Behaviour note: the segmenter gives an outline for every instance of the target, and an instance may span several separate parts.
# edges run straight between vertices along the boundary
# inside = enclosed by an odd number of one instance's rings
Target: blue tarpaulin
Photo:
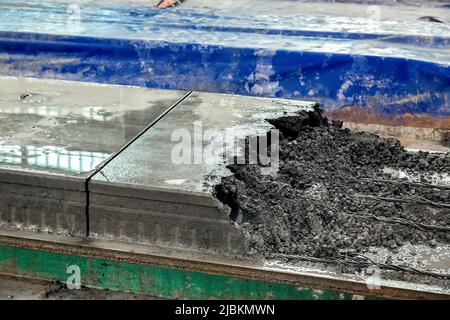
[[[321,18],[315,20],[310,17],[269,21],[264,17],[224,13],[200,10],[158,10],[150,7],[84,3],[74,7],[73,3],[38,1],[23,1],[17,4],[13,1],[0,0],[0,75],[46,78],[163,88],[192,90],[319,101],[328,111],[348,104],[369,108],[381,114],[424,113],[442,117],[450,116],[450,56],[449,27],[444,24],[427,31],[416,24],[411,29],[401,25],[395,27],[379,24],[375,32],[363,24],[357,23],[350,29],[351,19],[347,22],[345,30],[341,30],[334,19]]]

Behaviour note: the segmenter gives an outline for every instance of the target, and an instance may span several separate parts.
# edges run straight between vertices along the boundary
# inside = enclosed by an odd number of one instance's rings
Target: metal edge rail
[[[247,266],[232,265],[223,263],[130,252],[94,247],[88,242],[76,244],[68,244],[0,235],[0,274],[54,281],[66,282],[68,278],[67,267],[71,265],[78,265],[81,271],[82,285],[89,287],[153,295],[161,298],[184,299],[365,299],[386,298],[409,299],[450,299],[448,295],[432,292],[384,286],[377,290],[370,290],[365,283],[361,282],[282,272]]]

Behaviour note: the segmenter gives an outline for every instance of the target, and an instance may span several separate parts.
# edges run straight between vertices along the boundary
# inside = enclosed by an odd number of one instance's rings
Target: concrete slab
[[[213,186],[220,182],[221,177],[231,174],[225,163],[226,158],[239,149],[239,145],[234,142],[251,135],[263,135],[272,127],[265,119],[277,117],[286,114],[292,114],[301,109],[311,108],[313,103],[308,102],[281,100],[203,93],[193,93],[100,171],[89,183],[90,197],[89,217],[91,236],[97,238],[122,239],[126,241],[174,247],[180,246],[196,250],[216,251],[226,254],[235,254],[245,252],[245,243],[241,231],[230,225],[228,214],[219,210],[220,206],[212,196]]]
[[[0,77],[0,165],[0,227],[7,228],[65,233],[73,235],[86,235],[86,178],[94,169],[134,137],[186,94],[180,91],[153,90],[130,87],[7,77]]]
[[[224,157],[233,146],[233,137],[240,139],[250,135],[263,135],[273,127],[265,119],[275,118],[313,107],[314,103],[292,100],[247,97],[223,94],[201,93],[195,92],[157,123],[143,136],[100,171],[92,180],[135,185],[147,187],[155,187],[193,192],[210,192],[212,186],[220,182],[221,177],[232,173],[225,168]],[[178,154],[183,143],[189,144],[191,151],[184,159],[183,151],[190,151],[186,147]],[[181,160],[185,162],[176,163]]]
[[[86,176],[89,172],[153,121],[183,96],[186,92],[163,90],[155,90],[132,87],[61,81],[56,81],[6,77],[0,77],[0,120],[2,124],[0,128],[0,168],[5,168],[54,174],[75,175]]]

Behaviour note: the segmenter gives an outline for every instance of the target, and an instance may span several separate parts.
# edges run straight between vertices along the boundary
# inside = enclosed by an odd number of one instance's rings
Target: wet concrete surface
[[[223,163],[230,150],[233,154],[238,146],[222,137],[241,139],[248,135],[259,135],[272,126],[264,120],[312,107],[312,103],[201,93],[193,94],[165,116],[103,168],[89,183],[89,193],[85,189],[86,176],[98,165],[150,123],[180,98],[184,93],[92,84],[26,79],[2,78],[1,116],[4,124],[0,130],[2,139],[0,165],[0,227],[7,230],[23,230],[54,233],[82,237],[89,233],[90,237],[110,238],[133,242],[158,244],[234,254],[242,254],[246,248],[240,232],[232,227],[227,216],[220,213],[211,194],[212,188],[222,177],[230,174]],[[180,153],[173,153],[181,142],[183,156],[180,163]]]
[[[85,175],[131,139],[183,96],[185,92],[162,90],[155,90],[121,86],[90,84],[72,82],[3,77],[0,81],[0,169],[9,169],[70,175]]]
[[[238,141],[243,139],[247,136],[264,134],[273,126],[265,119],[274,118],[311,108],[315,103],[290,100],[258,98],[228,95],[201,93],[194,93],[184,101],[153,127],[131,146],[102,169],[100,173],[93,177],[92,182],[99,181],[156,187],[194,192],[210,192],[213,186],[219,182],[221,177],[231,174],[229,170],[225,168],[224,162],[233,155],[238,153]]]
[[[0,228],[58,233],[75,236],[85,236],[87,231],[86,208],[87,204],[86,179],[90,172],[144,129],[183,96],[185,92],[153,90],[131,87],[6,77],[0,77]]]
[[[213,253],[218,252],[228,255],[241,255],[246,253],[246,244],[240,231],[232,226],[227,215],[220,212],[217,201],[212,196],[212,187],[219,182],[221,178],[232,173],[225,167],[225,161],[239,150],[237,141],[249,135],[261,135],[272,127],[265,119],[273,118],[311,108],[312,103],[201,93],[193,93],[100,171],[89,183],[90,197],[89,219],[91,237],[112,239],[174,247],[181,247]]]

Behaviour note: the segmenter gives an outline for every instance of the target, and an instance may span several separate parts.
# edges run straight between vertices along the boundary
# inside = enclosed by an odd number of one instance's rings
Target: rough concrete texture
[[[51,175],[13,170],[0,170],[0,229],[7,230],[24,230],[62,234],[73,236],[86,236],[86,204],[85,181],[80,177],[68,177],[60,175]]]
[[[110,239],[135,243],[155,245],[160,247],[181,248],[198,251],[228,255],[244,255],[247,249],[245,240],[241,231],[233,227],[228,217],[220,212],[213,197],[209,194],[141,187],[137,188],[129,185],[110,184],[97,182],[91,185],[89,216],[91,238]]]
[[[406,152],[396,139],[383,139],[368,133],[356,133],[342,127],[341,123],[328,123],[317,106],[314,112],[300,112],[297,117],[284,117],[269,121],[281,131],[280,144],[280,170],[276,176],[262,175],[258,165],[230,165],[233,176],[223,178],[221,184],[216,187],[217,197],[231,208],[231,215],[244,232],[250,244],[252,254],[260,254],[268,257],[278,253],[319,257],[337,257],[344,253],[365,253],[371,247],[385,247],[394,252],[401,246],[408,243],[432,246],[450,243],[450,233],[422,229],[414,225],[405,225],[392,220],[399,218],[413,223],[421,223],[433,226],[450,227],[450,188],[445,184],[450,170],[450,156],[419,152],[414,154]],[[389,221],[376,221],[387,217]],[[430,185],[437,181],[441,186]]]
[[[81,237],[86,235],[86,196],[84,192],[75,191],[71,191],[6,184],[0,183],[0,229],[11,230],[25,230],[61,234]]]
[[[266,133],[272,126],[264,120],[268,117],[279,117],[285,115],[292,115],[297,111],[311,108],[314,104],[310,102],[231,95],[194,92],[130,146],[114,159],[97,174],[92,179],[90,185],[95,185],[96,181],[108,182],[112,185],[121,183],[136,186],[149,186],[173,190],[210,193],[215,185],[220,182],[221,177],[231,174],[229,170],[225,168],[224,160],[230,152],[235,153],[236,146],[235,141],[248,135],[258,135]]]
[[[109,239],[129,242],[154,245],[161,247],[180,248],[229,255],[243,255],[246,250],[244,238],[242,232],[232,226],[227,216],[222,214],[216,207],[208,204],[215,201],[211,197],[207,199],[205,194],[172,194],[172,199],[162,200],[150,197],[152,190],[147,190],[148,194],[144,197],[137,196],[124,196],[113,194],[91,193],[91,204],[89,210],[90,238]],[[166,197],[171,193],[166,189]],[[129,193],[134,190],[128,187]],[[121,189],[128,189],[124,185]]]

